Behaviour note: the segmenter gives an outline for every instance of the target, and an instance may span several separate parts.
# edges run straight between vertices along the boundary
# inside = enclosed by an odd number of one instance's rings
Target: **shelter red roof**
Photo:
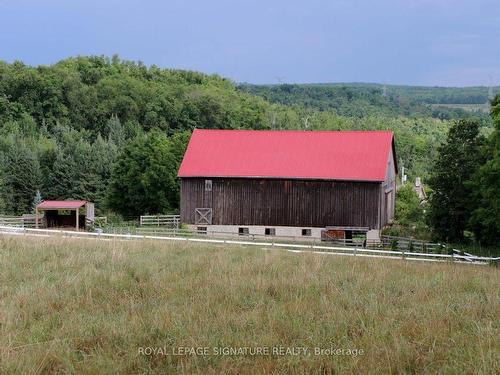
[[[88,201],[80,200],[72,200],[58,201],[44,200],[35,207],[38,209],[49,210],[54,209],[52,210],[67,209],[76,209],[81,207],[88,203],[86,202]]]
[[[266,131],[244,130],[197,130],[193,132],[178,173],[178,177],[249,177],[344,180],[363,181],[383,181],[385,178],[389,154],[393,145],[393,133],[389,131]]]

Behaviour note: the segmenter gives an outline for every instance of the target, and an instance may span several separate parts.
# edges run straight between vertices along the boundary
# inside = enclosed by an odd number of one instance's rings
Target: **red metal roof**
[[[178,177],[255,177],[340,180],[383,181],[385,177],[389,155],[393,142],[393,133],[389,131],[266,131],[244,130],[194,130],[178,173]]]
[[[37,209],[42,209],[46,210],[55,209],[53,210],[60,209],[76,209],[83,206],[87,203],[87,201],[81,200],[75,200],[55,201],[45,200],[36,206]]]

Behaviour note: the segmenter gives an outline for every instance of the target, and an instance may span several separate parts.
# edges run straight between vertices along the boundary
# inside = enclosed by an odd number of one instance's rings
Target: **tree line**
[[[354,117],[380,116],[391,117],[399,117],[404,116],[421,118],[430,117],[445,120],[450,120],[462,118],[473,118],[480,121],[486,125],[491,125],[488,115],[482,111],[471,112],[463,109],[441,106],[433,106],[429,104],[485,104],[489,101],[488,94],[488,88],[438,88],[366,84],[296,84],[262,85],[241,84],[237,86],[239,90],[260,96],[273,103],[288,105],[296,105],[322,111],[331,111],[341,116]],[[495,89],[500,92],[500,88]]]

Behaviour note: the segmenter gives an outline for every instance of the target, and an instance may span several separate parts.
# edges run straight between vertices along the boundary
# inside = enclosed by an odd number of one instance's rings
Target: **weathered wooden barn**
[[[350,238],[354,232],[365,232],[370,240],[378,238],[381,229],[393,219],[394,211],[397,167],[393,133],[388,131],[263,131],[241,130],[194,130],[178,173],[181,180],[181,221],[193,229],[205,231],[284,236],[300,236]]]

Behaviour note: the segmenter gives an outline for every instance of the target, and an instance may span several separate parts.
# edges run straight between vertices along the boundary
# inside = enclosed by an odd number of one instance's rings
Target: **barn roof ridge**
[[[192,132],[247,132],[251,133],[262,132],[270,132],[275,133],[280,132],[287,133],[291,133],[295,132],[300,133],[384,133],[395,134],[392,130],[346,130],[325,130],[321,129],[315,130],[293,129],[230,129],[205,129],[195,128]]]

